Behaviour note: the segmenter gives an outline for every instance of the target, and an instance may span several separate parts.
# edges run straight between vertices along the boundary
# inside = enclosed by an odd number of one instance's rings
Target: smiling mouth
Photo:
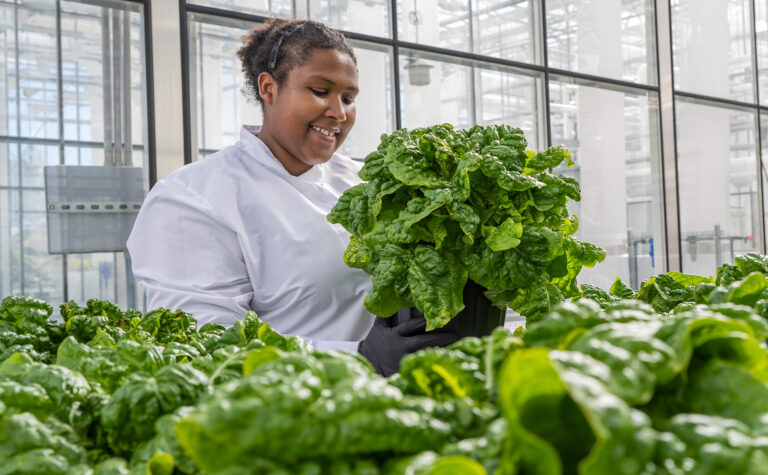
[[[312,125],[311,124],[310,128],[326,136],[330,137],[334,137],[339,133],[329,130],[325,129]]]

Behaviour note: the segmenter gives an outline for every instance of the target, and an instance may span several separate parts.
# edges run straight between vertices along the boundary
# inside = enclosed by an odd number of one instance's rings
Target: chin
[[[332,158],[333,154],[330,155],[326,157],[324,157],[309,159],[304,162],[306,164],[312,166],[326,163],[327,162]]]

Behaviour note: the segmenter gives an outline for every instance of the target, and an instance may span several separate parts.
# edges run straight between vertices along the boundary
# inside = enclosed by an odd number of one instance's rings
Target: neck
[[[308,170],[313,167],[302,162],[295,157],[284,147],[280,143],[272,133],[268,127],[262,126],[261,130],[256,135],[259,139],[263,141],[278,160],[289,173],[294,176],[298,176],[308,171]]]

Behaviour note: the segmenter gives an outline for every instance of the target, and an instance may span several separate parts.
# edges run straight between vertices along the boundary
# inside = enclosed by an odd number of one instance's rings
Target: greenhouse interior
[[[768,19],[768,0],[0,0],[0,337],[0,475],[9,474],[368,474],[451,475],[768,474]]]

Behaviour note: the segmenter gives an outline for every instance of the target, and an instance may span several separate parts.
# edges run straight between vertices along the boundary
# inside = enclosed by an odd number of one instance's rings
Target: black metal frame
[[[760,231],[762,239],[763,249],[763,253],[768,252],[768,244],[766,240],[765,210],[763,210],[765,199],[765,189],[763,185],[766,168],[762,158],[763,142],[761,113],[764,111],[768,112],[768,107],[761,107],[759,73],[758,50],[758,46],[756,26],[757,17],[756,8],[756,0],[750,0],[751,12],[751,17],[750,26],[752,30],[753,64],[753,80],[755,97],[755,101],[758,106],[756,117],[757,137],[756,143],[757,151],[756,159],[758,166],[758,178],[757,182],[759,203],[761,211],[760,220],[761,227]]]
[[[400,96],[399,52],[401,48],[508,68],[515,69],[522,73],[542,74],[545,115],[546,119],[546,143],[551,146],[551,125],[549,119],[550,114],[549,79],[551,75],[561,76],[602,85],[606,85],[649,92],[659,92],[659,86],[645,84],[603,77],[550,67],[548,63],[546,21],[546,0],[540,0],[539,14],[543,29],[539,39],[541,43],[543,65],[481,55],[478,54],[400,40],[398,34],[397,9],[397,0],[390,0],[392,37],[388,38],[341,30],[344,35],[353,40],[391,47],[393,51],[393,96],[395,108],[395,129],[402,128]],[[185,153],[185,163],[189,163],[192,144],[189,143],[190,110],[189,103],[191,97],[189,71],[188,14],[193,13],[226,19],[257,23],[265,22],[269,17],[190,3],[185,0],[179,0],[182,53],[182,89],[184,97]]]
[[[669,219],[667,208],[669,200],[674,200],[674,206],[677,211],[675,214],[677,234],[677,239],[682,249],[681,232],[680,234],[681,224],[679,209],[679,179],[677,139],[677,129],[675,98],[675,94],[673,89],[672,94],[672,119],[674,153],[673,157],[664,157],[663,146],[665,138],[663,134],[663,118],[661,112],[661,103],[659,107],[659,136],[661,147],[660,154],[662,162],[669,160],[673,161],[675,178],[674,187],[674,196],[669,196],[665,186],[662,194],[663,216],[665,227],[664,234],[665,258],[668,270],[671,266],[670,257],[666,251],[669,247],[669,237],[666,231]],[[654,22],[654,33],[656,40],[657,79],[659,102],[661,102],[661,69],[657,63],[660,61],[658,35],[658,0],[653,0]],[[672,27],[671,3],[668,3],[669,23],[669,36],[670,40],[669,49],[670,58],[673,58],[672,43],[673,34]],[[676,269],[682,270],[682,250],[677,255]],[[665,167],[661,165],[661,174],[662,184],[666,183]],[[674,86],[674,68],[670,68],[671,82]]]
[[[179,0],[179,21],[181,41],[181,67],[182,91],[183,131],[184,157],[184,164],[188,164],[192,162],[192,146],[191,139],[192,135],[191,112],[191,105],[190,76],[188,20],[187,17],[186,0]]]
[[[156,140],[155,129],[154,74],[152,40],[151,0],[138,0],[144,7],[144,27],[145,49],[145,69],[147,85],[146,89],[147,99],[147,144],[148,150],[149,186],[153,187],[157,180]],[[125,0],[128,1],[137,1],[135,0]]]
[[[549,88],[550,80],[550,74],[548,52],[547,42],[548,40],[546,16],[546,0],[540,0],[539,7],[540,8],[539,15],[541,16],[542,32],[539,41],[541,41],[542,55],[544,66],[543,72],[544,72],[543,84],[545,104],[544,103],[545,113],[546,135],[546,142],[548,147],[552,146],[551,120],[550,99],[550,92]]]
[[[56,38],[57,60],[57,77],[59,120],[58,119],[59,147],[59,163],[64,165],[65,161],[64,152],[65,148],[63,140],[65,134],[63,112],[64,107],[63,92],[63,68],[61,30],[61,0],[56,0],[56,29],[57,33]],[[69,301],[68,257],[68,253],[63,253],[62,258],[63,290],[62,288],[63,299],[65,302]],[[24,279],[22,272],[22,284]]]
[[[399,59],[400,55],[398,37],[397,4],[397,0],[391,0],[390,5],[392,34],[393,62],[393,78],[392,95],[394,100],[395,110],[393,111],[395,118],[395,129],[402,129],[402,124],[401,109],[402,111],[400,92],[400,61]]]
[[[760,227],[759,231],[762,243],[762,253],[768,252],[768,246],[764,218],[765,214],[763,194],[763,177],[758,170],[766,171],[762,158],[763,141],[768,139],[761,134],[761,113],[768,112],[768,106],[762,105],[760,101],[760,88],[759,73],[757,32],[755,27],[756,13],[755,0],[749,0],[750,14],[750,27],[752,31],[752,59],[754,94],[754,102],[744,102],[726,98],[689,92],[673,89],[673,97],[675,113],[677,108],[677,98],[686,98],[704,105],[723,106],[754,112],[756,116],[756,161],[758,165],[757,186],[759,201],[758,205],[761,216],[759,220]],[[678,237],[680,244],[679,266],[682,271],[682,234],[679,212],[678,215]],[[669,6],[669,18],[670,38],[674,38],[672,6],[670,1]],[[670,158],[675,162],[676,176],[679,178],[677,139],[675,142],[675,156]],[[675,119],[674,130],[677,138],[677,124]],[[674,89],[674,68],[672,74],[672,81]],[[672,44],[670,44],[670,53],[673,58]],[[677,198],[679,210],[679,192]],[[679,190],[679,179],[676,188]],[[667,218],[665,209],[665,223]]]
[[[661,81],[660,68],[656,68],[656,85],[645,84],[598,76],[550,67],[547,43],[546,0],[539,0],[538,5],[542,32],[534,41],[541,41],[542,64],[527,63],[415,43],[400,40],[398,35],[397,0],[389,0],[392,34],[391,39],[342,30],[346,37],[354,40],[391,47],[393,54],[393,91],[395,129],[402,128],[402,110],[400,94],[400,48],[514,69],[523,73],[527,72],[541,76],[543,89],[546,142],[549,147],[552,143],[549,79],[554,76],[575,80],[579,84],[614,87],[629,91],[652,93],[661,98]],[[258,23],[265,21],[269,17],[189,3],[185,0],[179,0],[179,6],[182,36],[182,65],[185,136],[185,163],[191,161],[192,149],[188,139],[190,123],[189,110],[190,106],[188,42],[187,30],[188,12],[226,19]],[[749,103],[723,98],[709,96],[672,89],[673,105],[677,98],[687,98],[705,103],[754,110],[757,114],[758,136],[761,129],[760,112],[768,113],[768,106],[760,104],[757,63],[755,66],[755,103]],[[663,220],[668,223],[667,207],[672,199],[679,210],[679,184],[677,162],[677,141],[675,140],[673,157],[664,156],[663,145],[660,154],[662,164],[669,160],[673,160],[676,180],[674,196],[667,196],[666,192],[662,194]],[[658,23],[658,0],[652,0],[653,22],[656,59],[659,60]],[[752,9],[753,59],[757,54],[757,34],[754,27],[755,13],[755,0],[750,0]],[[673,38],[672,8],[670,2],[665,2],[669,10],[669,35]],[[761,153],[763,141],[768,138],[757,136],[758,159],[762,164]],[[660,144],[664,144],[661,110],[658,111]],[[673,106],[672,126],[676,137],[677,129]],[[765,225],[762,230],[764,250],[766,245]],[[673,267],[668,255],[665,256],[667,268]],[[682,252],[676,265],[677,269],[682,267]],[[680,216],[677,212],[677,229],[680,230]],[[674,57],[670,41],[670,57]],[[762,193],[762,179],[758,185]],[[661,171],[664,183],[664,166]],[[665,232],[664,241],[669,241]],[[672,82],[674,88],[674,70]]]
[[[63,55],[61,33],[62,12],[60,0],[56,0],[55,7],[56,49],[56,64],[57,86],[59,117],[58,115],[58,139],[52,139],[24,137],[21,133],[21,120],[17,120],[16,136],[4,135],[0,136],[0,143],[14,144],[17,148],[17,155],[21,158],[21,145],[36,145],[59,146],[59,164],[65,164],[64,152],[66,147],[70,146],[94,148],[103,148],[103,142],[72,140],[64,140],[63,97]],[[147,108],[147,145],[133,144],[133,150],[148,150],[148,175],[150,186],[156,182],[156,160],[154,102],[151,23],[151,0],[120,0],[109,3],[117,6],[131,3],[143,6],[144,38]],[[18,186],[2,186],[0,189],[18,191],[19,207],[23,210],[23,192],[31,190],[43,191],[43,187],[23,186],[21,173],[23,168],[19,167]],[[68,270],[67,253],[62,255],[63,298],[65,302],[69,299]],[[24,246],[20,248],[20,273],[21,277],[20,292],[25,294],[24,273]],[[19,35],[18,14],[14,14],[14,41],[17,58],[19,54]],[[20,229],[24,226],[24,213],[20,212],[18,217]],[[17,117],[21,117],[20,108],[20,101],[16,101]],[[16,87],[19,91],[19,74],[16,74]],[[14,7],[18,9],[18,3],[14,3]]]
[[[4,135],[0,135],[0,143],[17,143],[35,145],[60,145],[63,147],[71,146],[85,148],[103,148],[104,144],[101,142],[78,140],[64,140],[44,138],[19,137]],[[141,144],[132,144],[132,150],[137,151],[141,151],[148,147]]]
[[[720,97],[703,95],[701,94],[682,91],[675,91],[675,96],[683,98],[693,99],[694,100],[703,103],[709,103],[713,105],[728,106],[732,108],[738,108],[746,110],[753,110],[757,111],[768,112],[768,107],[753,103],[739,101]],[[756,92],[756,98],[758,95],[756,90]]]
[[[14,39],[15,55],[17,59],[20,56],[19,43],[18,3],[14,3]],[[25,293],[24,279],[25,271],[24,247],[22,242],[20,249],[20,277],[21,275],[20,290],[21,294]],[[18,174],[19,193],[18,197],[20,210],[24,210],[23,199],[23,191],[21,187],[23,182],[22,178],[22,167],[19,167]],[[20,75],[18,69],[18,59],[16,62],[15,86],[17,91],[21,91],[20,84]],[[16,111],[17,117],[21,118],[20,104],[21,100],[16,100]],[[21,136],[21,119],[16,122],[16,135]],[[24,213],[19,213],[19,229],[24,230],[23,221]],[[21,143],[17,143],[17,155],[20,160],[21,154]]]

